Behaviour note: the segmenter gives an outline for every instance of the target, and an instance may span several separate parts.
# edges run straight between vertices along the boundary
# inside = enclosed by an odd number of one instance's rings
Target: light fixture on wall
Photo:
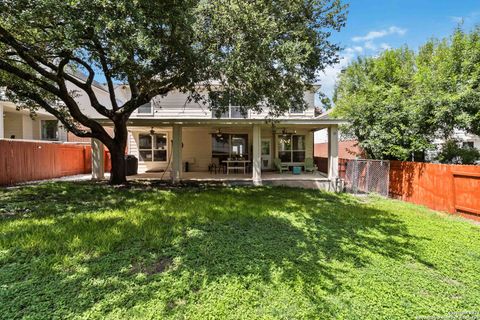
[[[154,136],[155,132],[154,128],[152,127],[151,126],[150,135],[153,136]]]
[[[216,140],[219,141],[219,142],[224,140],[224,135],[221,131],[220,129],[216,129],[215,132],[212,132],[212,136],[215,137]]]

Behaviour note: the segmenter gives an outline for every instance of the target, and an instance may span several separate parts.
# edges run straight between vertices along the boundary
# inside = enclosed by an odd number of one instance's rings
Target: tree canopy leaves
[[[455,128],[462,129],[475,134],[480,134],[480,27],[467,34],[459,28],[448,38],[440,40],[433,39],[428,41],[415,52],[406,47],[384,51],[377,57],[361,57],[346,68],[340,76],[335,95],[336,113],[351,120],[351,124],[346,130],[355,136],[370,157],[377,158],[406,160],[431,148],[433,139],[437,137],[449,138]]]
[[[282,114],[294,105],[298,108],[305,107],[304,92],[310,89],[318,73],[327,66],[338,61],[338,46],[330,40],[331,31],[339,30],[346,22],[346,6],[339,0],[286,0],[264,1],[226,0],[167,0],[163,1],[141,0],[2,0],[0,4],[0,87],[5,87],[12,98],[31,108],[41,107],[56,116],[66,128],[79,136],[97,138],[121,157],[126,145],[126,123],[132,112],[155,97],[176,90],[189,93],[192,99],[205,98],[205,91],[214,91],[221,87],[241,100],[243,108],[257,110],[268,107],[272,118]],[[112,121],[116,136],[110,137],[100,124],[82,111],[69,87],[70,82],[89,98],[89,103],[98,113]],[[104,78],[109,90],[110,105],[102,104],[97,98],[92,87],[99,77]],[[120,105],[113,90],[116,83],[129,84],[131,99]],[[83,80],[70,75],[72,70],[81,71],[88,76]]]

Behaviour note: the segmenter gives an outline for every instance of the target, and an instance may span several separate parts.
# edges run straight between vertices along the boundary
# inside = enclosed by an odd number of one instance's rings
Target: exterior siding
[[[140,114],[137,112],[132,113],[132,118],[143,118],[174,119],[212,119],[212,114],[208,105],[202,102],[188,101],[188,95],[180,92],[172,92],[164,96],[158,96],[152,100],[152,114]],[[309,107],[301,114],[286,114],[282,119],[298,119],[313,118],[315,115],[314,100],[315,92],[307,92],[305,95],[305,100]],[[265,119],[268,115],[268,109],[264,109],[261,113],[257,113],[249,111],[247,117],[253,119]]]
[[[6,112],[4,118],[4,137],[6,138],[10,138],[13,134],[15,137],[15,139],[23,139],[23,115],[19,113],[17,114],[16,114],[12,112]]]
[[[183,161],[189,161],[189,171],[208,171],[208,166],[211,162],[211,154],[212,148],[211,135],[212,129],[208,128],[200,127],[198,128],[184,128],[182,134],[183,146],[182,155]]]
[[[130,130],[129,139],[127,145],[128,149],[128,153],[136,156],[139,160],[138,172],[157,171],[162,171],[170,169],[168,165],[168,160],[171,156],[172,145],[171,141],[172,137],[172,132],[171,128],[154,128],[157,133],[167,133],[167,161],[158,162],[142,161],[140,159],[138,144],[139,144],[139,135],[142,133],[149,133],[150,128],[140,129],[142,128],[135,128]]]

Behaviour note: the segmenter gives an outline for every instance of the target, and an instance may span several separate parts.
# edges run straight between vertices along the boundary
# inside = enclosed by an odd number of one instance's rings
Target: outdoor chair
[[[306,158],[304,162],[304,171],[307,172],[314,173],[318,171],[316,164],[314,164],[314,160],[311,158]]]
[[[278,173],[288,172],[289,170],[289,168],[287,164],[282,164],[281,160],[279,158],[275,158],[274,160],[274,164],[277,169],[280,172]]]
[[[208,165],[208,169],[210,173],[214,173],[216,174],[220,168],[220,162],[218,158],[212,158],[210,164]]]

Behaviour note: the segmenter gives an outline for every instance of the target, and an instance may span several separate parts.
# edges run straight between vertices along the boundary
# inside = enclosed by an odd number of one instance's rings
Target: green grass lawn
[[[343,318],[347,319],[376,318],[390,319],[449,314],[453,312],[480,316],[480,225],[406,203],[373,197],[358,199],[351,196],[288,188],[248,188],[185,187],[176,189],[137,187],[119,189],[87,183],[50,183],[14,189],[0,189],[0,318],[152,319],[282,319]]]

